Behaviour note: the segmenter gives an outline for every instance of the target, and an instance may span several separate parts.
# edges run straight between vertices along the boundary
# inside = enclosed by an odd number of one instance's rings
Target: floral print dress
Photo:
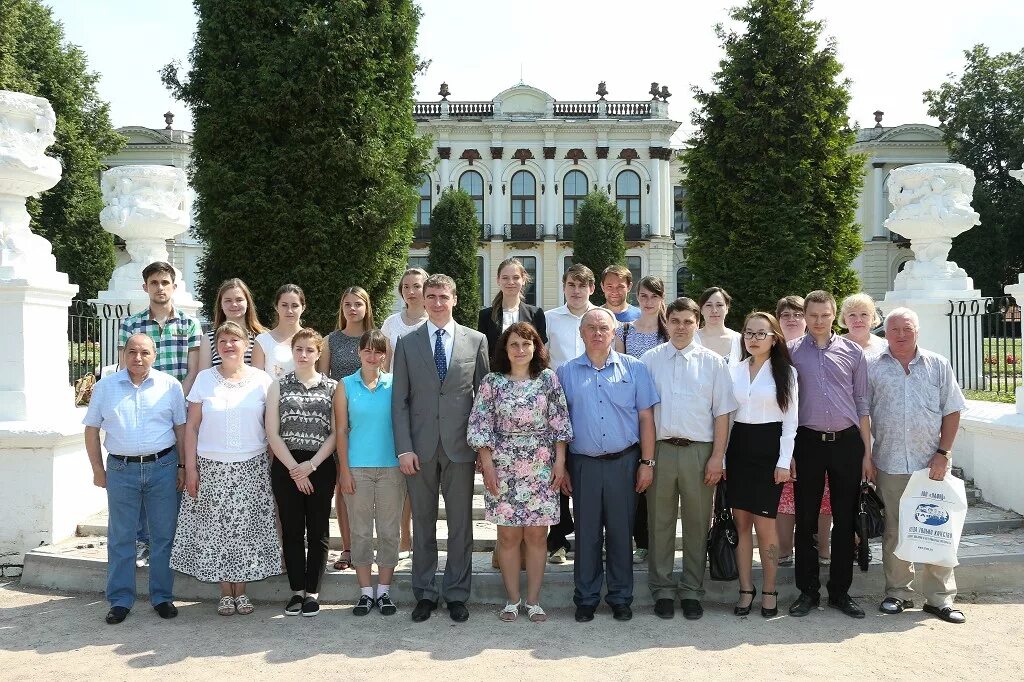
[[[470,446],[475,449],[490,447],[498,481],[498,496],[485,490],[485,513],[487,521],[506,526],[549,526],[559,523],[559,493],[549,485],[556,456],[555,442],[572,442],[573,436],[565,395],[554,371],[546,368],[535,379],[513,380],[501,373],[489,373],[481,382],[470,417],[467,438]]]

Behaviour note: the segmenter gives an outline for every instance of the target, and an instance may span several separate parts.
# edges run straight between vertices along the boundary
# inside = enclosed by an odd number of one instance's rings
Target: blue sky
[[[433,62],[418,82],[419,99],[436,101],[439,82],[448,81],[454,99],[486,100],[522,79],[561,100],[594,99],[597,82],[606,79],[611,99],[644,100],[651,81],[667,84],[671,89],[670,114],[683,124],[679,139],[690,129],[691,86],[707,87],[722,55],[712,26],[727,21],[726,11],[739,0],[666,0],[562,2],[555,0],[518,0],[514,3],[458,0],[420,0],[423,11],[418,46],[420,56]],[[976,0],[970,3],[951,0],[817,0],[811,16],[826,21],[825,34],[835,36],[846,76],[853,80],[850,117],[865,126],[873,125],[872,111],[883,109],[886,125],[932,121],[927,115],[921,92],[939,85],[948,73],[962,70],[962,51],[981,41],[995,51],[1015,51],[1024,47],[1024,3],[1019,0]],[[100,95],[111,103],[113,124],[163,127],[163,112],[176,112],[175,128],[191,129],[191,118],[183,104],[174,101],[159,82],[158,68],[173,60],[187,61],[196,21],[191,0],[45,0],[65,27],[67,39],[86,50],[91,68],[101,74]]]

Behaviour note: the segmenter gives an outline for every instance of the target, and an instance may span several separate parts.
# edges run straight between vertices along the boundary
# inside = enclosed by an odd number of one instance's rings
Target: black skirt
[[[726,458],[728,489],[728,502],[731,507],[769,518],[775,519],[783,486],[774,482],[774,471],[778,461],[782,426],[781,422],[754,424],[735,422],[732,427]]]

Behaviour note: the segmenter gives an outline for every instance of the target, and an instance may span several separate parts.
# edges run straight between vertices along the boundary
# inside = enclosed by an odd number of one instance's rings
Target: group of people
[[[857,501],[862,481],[874,481],[888,509],[883,549],[886,596],[878,608],[890,615],[912,606],[914,567],[896,557],[898,502],[912,472],[927,467],[933,479],[945,477],[964,400],[947,359],[918,347],[918,316],[903,307],[886,315],[884,340],[871,333],[880,323],[871,297],[860,293],[837,304],[824,290],[782,298],[774,312],[751,311],[738,333],[724,326],[732,298],[720,287],[666,303],[664,282],[652,276],[638,282],[636,307],[626,300],[633,283],[629,269],[613,264],[599,276],[605,305],[590,303],[598,282],[590,268],[576,263],[562,276],[565,305],[546,312],[523,301],[530,277],[520,261],[510,257],[498,266],[496,297],[480,314],[477,331],[456,323],[452,315],[458,293],[451,277],[409,268],[398,283],[405,306],[376,330],[369,296],[357,286],[342,292],[336,329],[325,338],[300,323],[306,304],[301,288],[284,284],[275,295],[275,327],[261,328],[248,287],[235,278],[220,287],[213,326],[204,340],[197,322],[173,309],[174,269],[156,262],[143,272],[151,307],[123,321],[121,369],[97,383],[85,420],[87,446],[97,485],[106,487],[109,501],[107,623],[122,622],[133,605],[135,542],[144,536],[150,547],[150,600],[161,617],[174,617],[172,569],[221,585],[220,614],[252,613],[246,583],[286,571],[293,595],[284,608],[286,615],[316,616],[327,555],[333,497],[345,551],[335,568],[355,567],[361,591],[353,614],[398,612],[390,589],[401,550],[411,544],[412,621],[427,621],[443,599],[452,621],[467,621],[472,579],[474,478],[483,477],[486,518],[498,526],[495,556],[508,595],[500,619],[546,620],[540,601],[545,563],[563,563],[573,551],[575,619],[590,622],[603,598],[618,621],[632,618],[633,563],[646,563],[656,616],[672,619],[677,598],[685,618],[701,618],[708,531],[716,490],[725,494],[739,532],[737,616],[749,615],[758,591],[753,581],[753,530],[763,571],[760,608],[764,618],[778,615],[776,570],[794,555],[798,596],[788,613],[804,617],[820,603],[820,567],[828,567],[828,604],[855,619],[865,614],[851,596]],[[952,569],[923,565],[924,609],[948,622],[962,622]],[[438,585],[438,494],[447,512],[447,560]],[[682,571],[675,567],[677,522],[682,526]],[[100,449],[99,430],[106,431],[106,467]],[[848,334],[835,334],[836,315]],[[401,528],[411,514],[412,532]]]

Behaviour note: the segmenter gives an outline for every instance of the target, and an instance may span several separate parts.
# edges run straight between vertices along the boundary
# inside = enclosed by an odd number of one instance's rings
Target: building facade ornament
[[[492,160],[501,160],[503,157],[503,146],[490,146],[490,152]]]
[[[544,146],[543,151],[544,159],[551,160],[555,158],[556,150],[556,146]]]
[[[526,165],[526,161],[529,159],[533,159],[535,158],[531,150],[527,148],[518,148],[511,157],[520,161],[521,165]]]
[[[596,146],[596,155],[599,160],[603,159],[607,159],[609,154],[609,146]]]
[[[626,161],[627,165],[630,165],[632,161],[638,159],[639,155],[635,148],[624,148],[619,152],[618,158]]]
[[[469,165],[473,165],[474,161],[481,160],[482,157],[477,149],[465,149],[459,158],[463,160],[468,160]]]
[[[446,160],[450,159],[451,151],[451,146],[438,146],[437,149],[438,157],[441,159]]]

